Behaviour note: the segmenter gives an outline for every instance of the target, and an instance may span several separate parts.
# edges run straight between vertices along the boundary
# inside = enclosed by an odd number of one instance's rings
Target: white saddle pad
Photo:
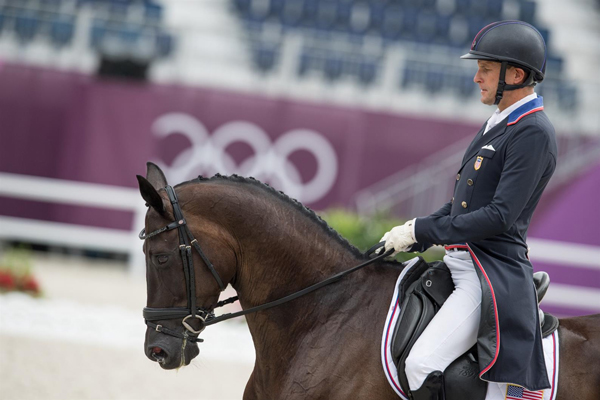
[[[543,344],[546,366],[549,379],[552,387],[543,391],[531,392],[519,386],[501,383],[489,382],[485,400],[512,400],[517,399],[540,400],[555,400],[557,389],[559,366],[559,348],[558,329],[553,334],[543,339]],[[408,400],[408,394],[404,393],[400,386],[397,370],[393,362],[390,349],[393,332],[400,313],[400,306],[399,299],[401,295],[398,288],[399,283],[419,259],[415,258],[405,263],[406,267],[402,271],[396,283],[394,294],[392,298],[383,332],[381,350],[382,361],[384,372],[393,390],[404,400]]]

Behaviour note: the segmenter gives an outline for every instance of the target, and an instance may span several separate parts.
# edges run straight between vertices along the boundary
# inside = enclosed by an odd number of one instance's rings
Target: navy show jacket
[[[481,379],[494,382],[516,384],[531,390],[550,388],[545,365],[532,266],[528,258],[526,240],[529,223],[543,191],[555,170],[557,150],[554,128],[543,111],[543,99],[539,97],[522,105],[484,135],[485,124],[467,149],[456,177],[454,197],[438,211],[427,217],[416,218],[415,233],[418,245],[412,249],[424,249],[432,244],[458,245],[469,251],[482,286],[482,311],[477,343]]]

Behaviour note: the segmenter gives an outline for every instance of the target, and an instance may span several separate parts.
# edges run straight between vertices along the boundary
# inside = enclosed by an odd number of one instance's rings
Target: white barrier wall
[[[127,253],[129,257],[129,263],[132,273],[143,273],[145,265],[141,242],[138,238],[138,232],[143,228],[146,209],[137,189],[47,178],[5,173],[0,173],[0,196],[60,204],[83,206],[134,212],[133,225],[130,231],[86,226],[24,218],[18,218],[0,215],[0,239],[15,240],[52,245],[58,245]]]

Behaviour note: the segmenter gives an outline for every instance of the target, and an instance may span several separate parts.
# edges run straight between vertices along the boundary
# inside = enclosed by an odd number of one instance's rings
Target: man
[[[444,399],[443,372],[449,364],[477,343],[481,379],[492,382],[517,384],[533,391],[550,387],[545,367],[532,266],[528,259],[526,237],[530,220],[542,193],[555,169],[557,152],[554,129],[543,111],[543,100],[533,92],[535,84],[544,80],[546,49],[543,38],[533,26],[520,21],[501,21],[486,26],[475,37],[470,52],[460,58],[477,60],[478,70],[474,78],[480,89],[482,103],[499,107],[483,126],[467,150],[457,174],[453,199],[430,216],[414,219],[393,229],[383,236],[386,250],[393,248],[397,251],[422,251],[434,244],[447,244],[444,260],[451,272],[456,288],[413,347],[406,363],[411,398],[415,400]]]

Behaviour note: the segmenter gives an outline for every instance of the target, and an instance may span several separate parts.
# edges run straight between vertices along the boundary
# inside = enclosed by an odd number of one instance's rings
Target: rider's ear
[[[148,206],[152,207],[161,214],[164,214],[165,210],[165,207],[161,197],[158,192],[150,182],[145,178],[139,175],[137,175],[138,182],[141,195],[146,202]]]
[[[155,164],[151,162],[147,162],[147,171],[146,178],[156,190],[164,188],[168,185],[166,178],[162,170]]]

